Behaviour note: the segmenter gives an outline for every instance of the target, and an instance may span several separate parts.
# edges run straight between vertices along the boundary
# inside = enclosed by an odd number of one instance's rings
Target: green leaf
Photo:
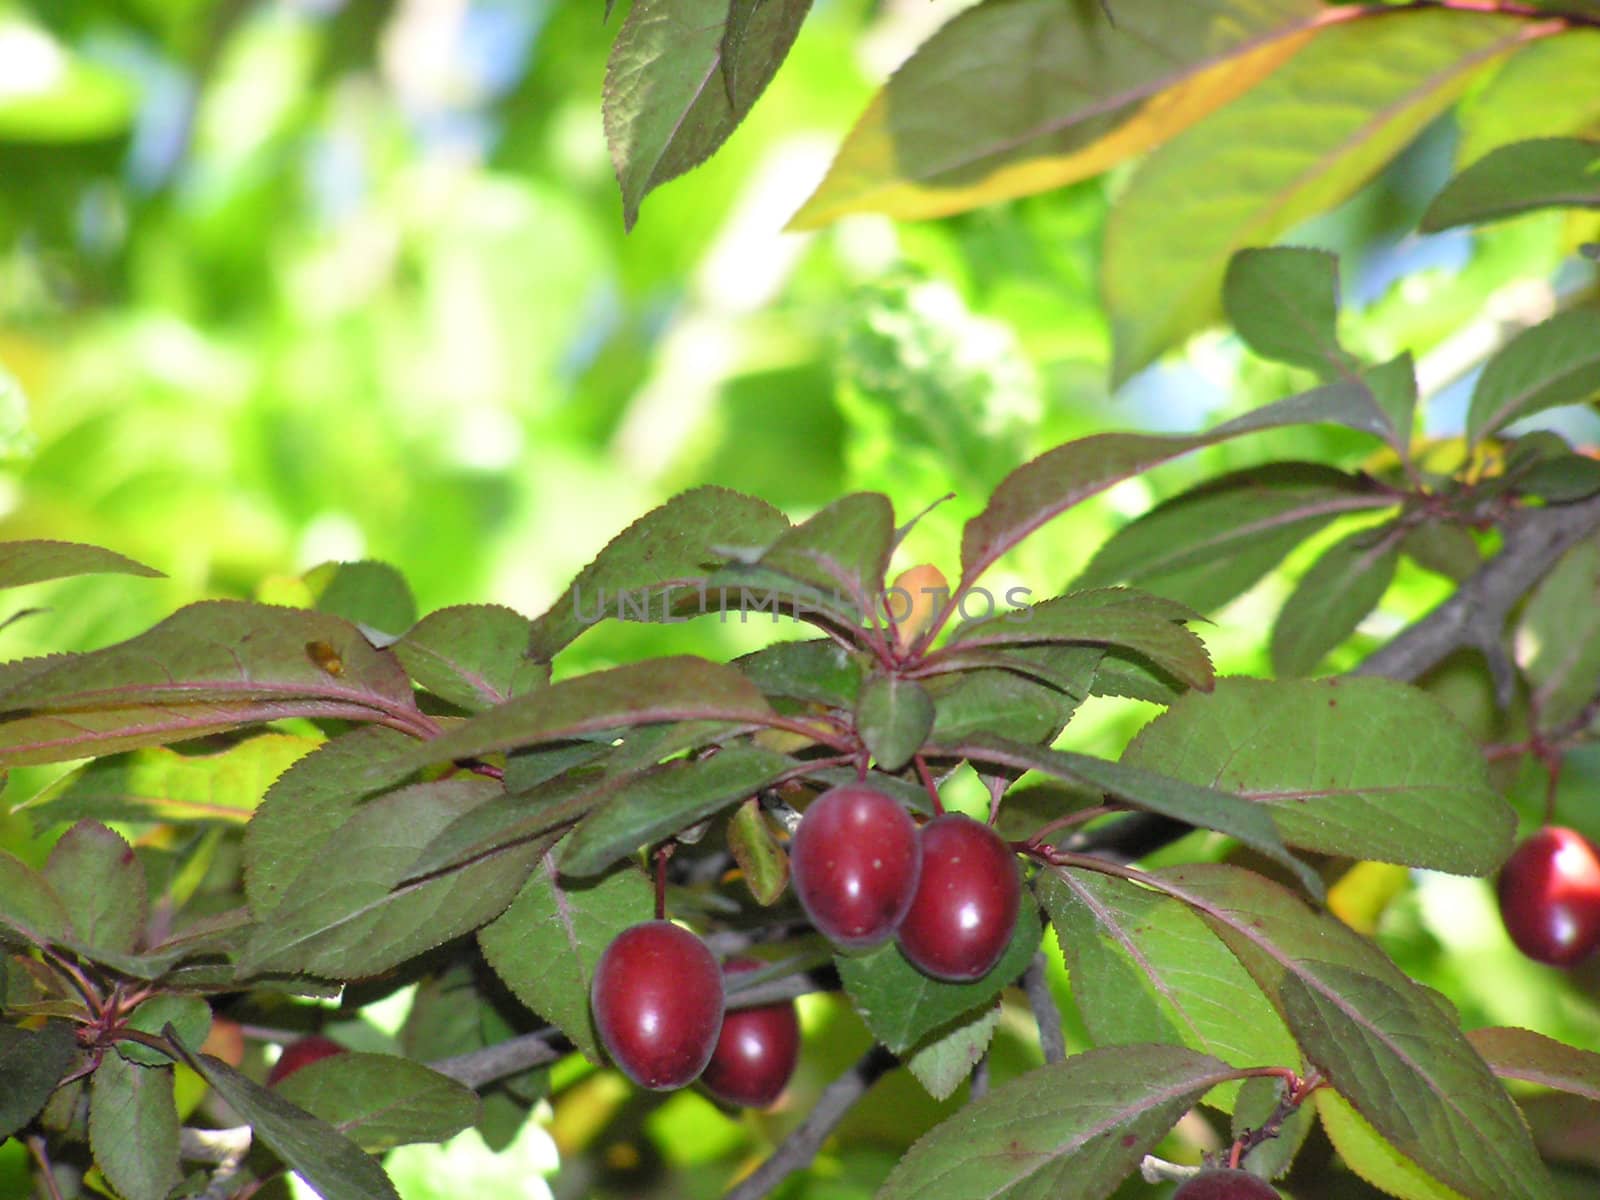
[[[510,608],[494,605],[462,605],[434,611],[413,627],[393,647],[395,655],[414,680],[435,695],[472,713],[481,711],[549,683],[549,664],[527,657],[532,624]]]
[[[0,925],[34,945],[71,941],[71,923],[66,907],[46,878],[10,854],[0,851]]]
[[[1600,492],[1600,461],[1581,454],[1565,454],[1537,462],[1517,479],[1517,491],[1537,496],[1550,503],[1566,503],[1582,499]]]
[[[1600,95],[1589,83],[1600,74],[1600,31],[1570,26],[1554,36],[1537,38],[1513,54],[1484,86],[1465,98],[1456,115],[1462,134],[1456,152],[1458,165],[1473,163],[1500,146],[1532,137],[1555,137],[1582,133],[1600,125]]]
[[[856,728],[879,770],[892,774],[904,768],[921,749],[933,727],[935,712],[933,700],[917,681],[885,675],[873,675],[861,688],[855,712]]]
[[[620,788],[587,816],[563,842],[558,859],[563,874],[593,876],[642,845],[651,844],[698,822],[773,783],[797,764],[788,756],[753,745],[731,745],[699,761],[672,761]]]
[[[1060,4],[1045,0],[988,0],[955,16],[918,48],[873,100],[840,150],[829,174],[793,221],[793,227],[813,228],[850,212],[868,211],[915,219],[942,215],[1058,187],[1090,176],[1161,143],[1253,86],[1301,45],[1315,28],[1318,6],[1299,0],[1172,5],[1161,0],[1116,0],[1113,20],[1098,4]]]
[[[148,895],[145,872],[132,847],[119,834],[96,822],[83,820],[73,826],[55,843],[45,867],[43,876],[63,902],[78,943],[89,950],[122,954],[131,953],[143,938],[148,912]]]
[[[90,818],[103,821],[151,821],[193,824],[244,824],[276,778],[321,743],[310,737],[266,732],[211,754],[184,754],[163,747],[98,758],[52,784],[20,807],[40,825]]]
[[[1514,640],[1518,661],[1531,686],[1530,699],[1546,728],[1555,728],[1579,715],[1595,693],[1595,680],[1600,677],[1600,604],[1596,604],[1596,580],[1600,578],[1600,539],[1591,537],[1569,550],[1536,586],[1521,612]]]
[[[760,800],[753,795],[735,809],[729,820],[727,834],[728,847],[753,898],[762,906],[769,906],[777,902],[785,892],[789,877],[789,859],[762,813]]]
[[[1064,869],[1041,876],[1040,897],[1054,924],[1073,985],[1073,996],[1096,1045],[1126,1045],[1149,1042],[1183,1045],[1239,1067],[1297,1063],[1299,1056],[1295,1042],[1267,998],[1220,939],[1187,907],[1171,898],[1123,880],[1084,870]],[[1230,1102],[1239,1086],[1229,1083],[1221,1091]]]
[[[1338,258],[1332,253],[1311,249],[1282,247],[1239,250],[1230,259],[1224,279],[1223,302],[1229,319],[1247,345],[1260,356],[1311,370],[1327,381],[1351,372],[1360,364],[1339,345],[1337,333],[1338,299]]]
[[[408,584],[398,570],[388,564],[374,561],[325,563],[306,573],[305,580],[315,597],[315,608],[391,638],[397,637],[416,624],[416,604]]]
[[[818,703],[838,708],[853,708],[865,670],[863,658],[848,651],[830,638],[777,643],[736,659],[733,664],[766,695]]]
[[[49,1021],[36,1031],[0,1023],[0,1139],[13,1136],[37,1115],[72,1065],[78,1051],[72,1025],[64,1021]]]
[[[318,853],[369,795],[396,785],[414,772],[412,767],[400,765],[414,743],[410,738],[391,729],[375,726],[355,729],[328,742],[291,765],[270,788],[248,823],[243,840],[245,892],[251,911],[260,918],[271,914],[310,856]]]
[[[198,996],[173,993],[158,993],[139,1005],[126,1020],[127,1028],[159,1037],[169,1024],[178,1031],[181,1038],[188,1044],[203,1044],[212,1026],[212,1011],[207,1001]],[[171,1056],[134,1040],[124,1040],[116,1043],[117,1052],[130,1063],[147,1067],[170,1067],[173,1061]]]
[[[186,1061],[244,1121],[250,1124],[256,1136],[326,1200],[399,1200],[398,1195],[379,1163],[348,1138],[272,1090],[263,1087],[212,1056],[194,1053],[181,1044]]]
[[[1475,385],[1467,421],[1468,435],[1476,442],[1523,417],[1554,407],[1584,402],[1600,394],[1600,314],[1591,309],[1575,309],[1555,316],[1522,331],[1492,355]],[[1600,190],[1600,172],[1596,172],[1595,187]],[[1600,148],[1595,159],[1600,164]]]
[[[1454,11],[1378,9],[1368,16],[1327,25],[1287,63],[1231,103],[1162,145],[1138,168],[1111,213],[1106,235],[1102,277],[1105,298],[1113,317],[1115,379],[1124,380],[1163,351],[1216,318],[1227,264],[1237,249],[1263,244],[1348,197],[1459,97],[1476,78],[1526,38],[1527,22],[1520,18]]]
[[[1600,1102],[1600,1054],[1572,1046],[1529,1029],[1494,1027],[1468,1031],[1467,1038],[1499,1078],[1520,1080]]]
[[[410,1059],[384,1054],[349,1052],[313,1062],[282,1081],[276,1088],[283,1097],[334,1128],[371,1154],[409,1143],[444,1141],[472,1125],[478,1116],[478,1100],[473,1090]]]
[[[687,655],[647,660],[560,681],[536,692],[517,696],[448,730],[444,735],[416,746],[401,761],[416,769],[439,762],[483,755],[495,751],[567,740],[640,725],[699,720],[756,722],[772,713],[758,689],[735,668]]]
[[[996,1003],[960,1021],[953,1028],[925,1042],[905,1059],[905,1066],[935,1100],[946,1100],[966,1080],[986,1052],[998,1027],[1001,1014],[1000,1005]]]
[[[684,492],[639,519],[615,537],[575,579],[560,599],[534,622],[528,650],[532,657],[547,661],[599,619],[619,616],[619,597],[659,592],[660,600],[646,606],[647,612],[667,612],[671,588],[686,591],[700,588],[711,569],[726,558],[724,547],[758,548],[768,545],[790,526],[783,514],[763,501],[724,488],[707,486]],[[630,617],[637,608],[622,604],[620,612]]]
[[[957,983],[933,979],[910,964],[893,941],[860,955],[837,955],[835,960],[846,991],[868,1030],[891,1051],[901,1055],[924,1041],[929,1035],[985,1006],[1027,969],[1043,935],[1032,897],[1024,897],[1012,941],[995,967],[979,980]]]
[[[925,686],[936,706],[932,739],[947,743],[983,733],[1006,735],[1023,742],[1046,743],[1055,739],[1089,691],[1103,652],[1093,645],[1006,646],[992,651],[964,651],[949,653],[944,665],[962,669],[930,678]]]
[[[1212,1087],[1231,1078],[1232,1069],[1213,1059],[1176,1046],[1140,1045],[1091,1050],[1026,1073],[963,1108],[919,1139],[901,1159],[877,1194],[877,1200],[925,1200],[929,1197],[1051,1196],[1066,1200],[1097,1200],[1110,1195],[1187,1110]]]
[[[1150,873],[1149,883],[1193,907],[1229,945],[1280,1010],[1310,1062],[1322,1070],[1330,1083],[1389,1142],[1424,1170],[1476,1200],[1552,1200],[1552,1184],[1517,1110],[1436,997],[1412,981],[1370,942],[1330,916],[1311,910],[1289,892],[1252,872],[1220,864],[1200,864]]]
[[[1300,580],[1283,607],[1273,627],[1270,649],[1274,669],[1280,677],[1311,674],[1328,652],[1344,641],[1387,591],[1398,562],[1404,531],[1397,523],[1358,530],[1326,549]]]
[[[1073,784],[1102,791],[1136,807],[1229,835],[1291,869],[1312,895],[1321,895],[1321,881],[1311,869],[1287,851],[1271,818],[1256,805],[1235,795],[1173,775],[1163,775],[1131,761],[1113,762],[1086,755],[1021,744],[990,735],[970,738],[949,750],[973,761],[1038,771]]]
[[[1462,1200],[1459,1193],[1430,1176],[1380,1135],[1348,1102],[1327,1088],[1314,1095],[1314,1107],[1332,1144],[1350,1170],[1387,1194],[1405,1200]]]
[[[1113,535],[1101,546],[1073,587],[1098,587],[1122,581],[1178,600],[1200,611],[1213,611],[1248,589],[1296,546],[1340,516],[1394,506],[1394,499],[1376,490],[1369,478],[1313,463],[1282,462],[1237,471],[1199,485],[1160,504]]]
[[[1201,619],[1198,614],[1168,599],[1124,588],[1105,588],[1071,593],[987,619],[963,623],[950,638],[953,647],[1018,645],[1049,642],[1082,643],[1116,647],[1138,655],[1192,687],[1209,691],[1214,679],[1210,658],[1202,641],[1182,623]]]
[[[623,199],[625,228],[632,229],[645,194],[708,158],[744,119],[783,61],[809,10],[809,0],[765,0],[732,26],[728,0],[635,0],[615,40],[606,73],[603,104],[606,134]],[[735,36],[731,45],[724,40],[731,24]]]
[[[171,1066],[147,1067],[135,1065],[114,1054],[106,1054],[94,1072],[91,1090],[89,1132],[95,1163],[123,1200],[163,1200],[182,1178],[179,1163],[179,1121],[174,1094],[174,1072]]]
[[[560,879],[548,855],[537,867],[505,913],[478,933],[479,945],[495,973],[528,1008],[560,1028],[591,1061],[605,1061],[589,1018],[589,990],[595,965],[604,949],[624,929],[652,918],[654,890],[636,868],[626,865],[593,880],[577,883]]]
[[[1147,725],[1124,752],[1123,762],[1247,798],[1269,813],[1286,843],[1326,853],[1481,876],[1498,868],[1512,847],[1515,816],[1489,784],[1481,752],[1466,729],[1435,699],[1405,684],[1375,677],[1272,682],[1238,677],[1221,679],[1210,696],[1186,696]]]
[[[1479,224],[1540,209],[1555,207],[1600,208],[1600,141],[1563,138],[1551,138],[1517,142],[1492,151],[1450,181],[1425,212],[1418,225],[1426,233],[1466,224]]]
[[[163,573],[112,551],[91,545],[49,540],[25,540],[21,541],[0,541],[0,588],[11,588],[42,581],[89,574],[116,573],[164,579]]]
[[[1400,546],[1401,551],[1422,567],[1459,583],[1471,578],[1483,566],[1483,559],[1474,536],[1462,525],[1440,521],[1427,521],[1411,528],[1405,535]]]
[[[411,722],[418,716],[411,686],[392,654],[375,650],[352,625],[328,614],[233,601],[210,601],[188,606],[138,637],[93,653],[56,657],[0,693],[0,765],[50,762],[174,742],[248,723],[297,716]]]
[[[487,855],[456,870],[408,883],[400,883],[422,850],[453,820],[500,792],[499,783],[479,776],[460,776],[414,785],[366,801],[315,854],[303,854],[303,866],[274,908],[262,916],[239,961],[240,972],[299,971],[339,980],[371,976],[492,920],[511,902],[544,847],[532,842]]]

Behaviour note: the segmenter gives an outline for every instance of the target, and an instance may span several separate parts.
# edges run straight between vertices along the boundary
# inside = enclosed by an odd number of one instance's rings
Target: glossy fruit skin
[[[801,1040],[800,1028],[794,1002],[783,1001],[771,1004],[726,1011],[719,1040],[701,1078],[702,1085],[716,1097],[730,1104],[753,1108],[767,1108],[776,1102],[791,1078],[797,1062]],[[765,964],[751,959],[733,959],[724,965],[727,974],[762,968]]]
[[[345,1047],[323,1035],[313,1034],[286,1045],[267,1077],[268,1086],[275,1085],[304,1067],[322,1059],[347,1052]]]
[[[972,981],[988,973],[1004,953],[1013,934],[1020,906],[1021,878],[1016,856],[993,829],[961,814],[950,813],[928,822],[921,830],[922,869],[917,892],[896,936],[904,956],[927,975],[950,981]]]
[[[711,951],[696,935],[668,921],[658,920],[635,925],[618,934],[597,962],[591,986],[591,1011],[603,1046],[617,1067],[637,1085],[654,1091],[685,1087],[700,1075],[713,1053],[723,1022],[725,998],[722,973]]]
[[[1582,834],[1565,827],[1552,826],[1542,829],[1518,845],[1503,867],[1498,880],[1499,909],[1508,934],[1522,952],[1534,960],[1554,966],[1572,966],[1600,946],[1600,853]]]
[[[1266,1181],[1245,1171],[1229,1169],[1205,1170],[1188,1180],[1174,1192],[1173,1200],[1280,1200],[1279,1193]]]
[[[835,945],[849,949],[864,949],[884,943],[894,934],[909,907],[918,882],[920,859],[916,824],[894,799],[866,785],[843,785],[822,794],[806,810],[794,834],[790,849],[791,879],[800,902],[812,924]]]

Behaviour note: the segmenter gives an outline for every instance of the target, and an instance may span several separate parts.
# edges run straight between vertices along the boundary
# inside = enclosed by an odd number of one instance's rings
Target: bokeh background
[[[608,537],[677,490],[708,481],[757,494],[800,518],[848,490],[887,491],[903,520],[941,499],[906,541],[902,561],[953,564],[960,526],[1010,468],[1064,439],[1108,428],[1191,430],[1291,391],[1305,380],[1212,332],[1110,393],[1108,324],[1097,294],[1097,245],[1117,176],[954,218],[906,225],[856,216],[814,235],[783,232],[873,88],[960,0],[822,0],[755,113],[710,163],[649,197],[636,230],[625,236],[598,108],[606,54],[620,18],[584,0],[0,0],[0,538],[53,537],[103,544],[163,570],[165,580],[94,577],[23,588],[6,611],[40,609],[0,629],[0,658],[106,645],[203,596],[292,598],[298,576],[325,560],[383,559],[404,571],[422,608],[491,600],[537,615]],[[1533,216],[1477,235],[1414,236],[1414,219],[1451,170],[1454,129],[1444,120],[1352,201],[1291,238],[1343,252],[1347,345],[1383,359],[1408,346],[1418,354],[1431,436],[1460,427],[1474,347],[1549,308],[1568,281],[1556,269],[1573,234],[1561,217]],[[642,1109],[613,1075],[567,1063],[540,1124],[498,1159],[471,1141],[392,1163],[408,1197],[546,1195],[542,1173],[567,1160],[559,1195],[715,1195],[732,1163],[758,1159],[866,1038],[842,1005],[815,998],[805,1068],[786,1109],[734,1120],[693,1094]],[[1600,1044],[1595,1006],[1509,951],[1481,884],[1425,878],[1388,909],[1381,932],[1406,967],[1457,999],[1472,1023],[1529,1023],[1586,1045]],[[1284,456],[1358,462],[1367,449],[1354,434],[1283,430],[1195,455],[1086,504],[1003,563],[992,590],[1019,583],[1041,597],[1064,588],[1108,531],[1155,500],[1222,469]],[[897,1152],[941,1112],[901,1073],[854,1117],[812,1178],[785,1195],[866,1196]],[[561,657],[562,674],[680,648],[725,657],[774,634],[711,620],[669,629],[606,623]],[[1336,526],[1204,631],[1224,671],[1267,673],[1260,633],[1305,561],[1346,528]],[[1347,664],[1446,594],[1441,579],[1406,566],[1387,600],[1333,665]],[[1090,704],[1068,732],[1073,747],[1112,755],[1151,711],[1131,701]],[[1593,754],[1564,776],[1562,817],[1600,836],[1581,794],[1600,780]],[[0,820],[6,848],[35,859],[54,834],[9,811]],[[998,1074],[1035,1057],[1022,1016],[997,1045]],[[351,1041],[382,1045],[394,1004],[349,1024]],[[1597,441],[1592,418],[1558,414],[1578,441]],[[5,797],[9,809],[42,780],[23,771]],[[1516,796],[1531,817],[1544,785],[1524,779]]]

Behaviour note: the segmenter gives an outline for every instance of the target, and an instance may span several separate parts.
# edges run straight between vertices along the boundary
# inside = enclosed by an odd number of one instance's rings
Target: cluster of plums
[[[1539,962],[1562,967],[1574,965],[1600,947],[1600,853],[1586,837],[1571,828],[1548,825],[1521,843],[1504,864],[1498,880],[1498,901],[1504,925],[1513,942],[1527,956]]]
[[[802,906],[814,926],[835,945],[848,950],[868,949],[896,938],[905,959],[933,978],[958,981],[975,980],[993,969],[1011,940],[1020,905],[1021,877],[1015,855],[991,828],[958,814],[942,815],[919,827],[894,799],[868,786],[859,783],[830,789],[809,806],[797,827],[790,848],[791,877]],[[723,970],[698,936],[665,920],[655,920],[627,928],[603,951],[592,980],[591,1007],[602,1045],[619,1068],[639,1086],[660,1090],[684,1087],[698,1078],[714,1096],[735,1104],[764,1108],[777,1098],[794,1068],[800,1042],[792,1002],[726,1012]],[[728,972],[760,965],[735,959]]]

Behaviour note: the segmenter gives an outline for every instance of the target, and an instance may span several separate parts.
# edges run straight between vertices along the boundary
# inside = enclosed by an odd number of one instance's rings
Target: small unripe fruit
[[[917,891],[896,936],[907,960],[933,978],[969,982],[988,973],[1004,953],[1013,934],[1020,906],[1021,878],[1015,855],[993,829],[955,812],[929,821],[921,830],[922,867]]]
[[[1600,856],[1591,842],[1573,829],[1552,826],[1542,829],[1521,843],[1507,860],[1498,879],[1499,908],[1509,936],[1523,953],[1538,962],[1565,967],[1580,961],[1600,945]]]
[[[268,1086],[275,1085],[306,1066],[325,1058],[344,1053],[346,1048],[328,1037],[318,1034],[313,1034],[290,1043],[284,1047],[280,1056],[271,1068],[267,1077]]]
[[[1227,1169],[1204,1170],[1188,1180],[1174,1192],[1173,1200],[1279,1200],[1279,1193],[1266,1181],[1243,1170]]]
[[[605,1050],[620,1070],[638,1085],[655,1091],[685,1087],[704,1070],[716,1044],[724,1016],[724,991],[721,971],[709,949],[696,935],[667,921],[658,920],[635,925],[619,934],[603,952],[597,964],[591,985],[591,1006],[595,1024]]]
[[[797,1015],[793,1001],[782,1002],[726,1011],[719,1039],[700,1081],[714,1095],[727,1103],[754,1108],[766,1108],[775,1103],[788,1083],[797,1063],[801,1037]],[[728,974],[758,969],[765,964],[749,959],[735,959],[724,965]]]
[[[819,796],[804,813],[792,840],[790,853],[791,881],[811,923],[834,944],[857,950],[880,944],[892,936],[905,915],[917,886],[920,860],[916,825],[894,799],[864,784],[839,786]]]

